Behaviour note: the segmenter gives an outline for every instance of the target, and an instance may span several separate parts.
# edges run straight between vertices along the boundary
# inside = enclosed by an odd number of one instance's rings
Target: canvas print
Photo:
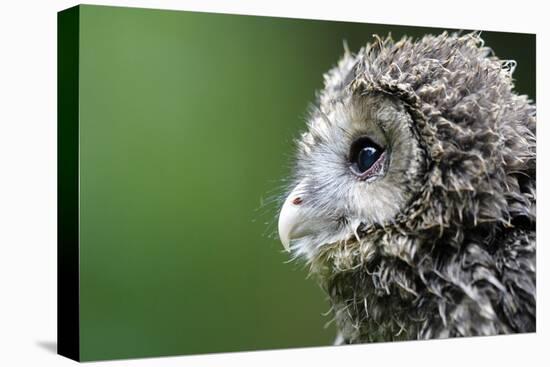
[[[61,355],[81,361],[460,337],[536,332],[536,151],[535,34],[526,34],[160,10],[82,5],[58,13],[58,348]]]

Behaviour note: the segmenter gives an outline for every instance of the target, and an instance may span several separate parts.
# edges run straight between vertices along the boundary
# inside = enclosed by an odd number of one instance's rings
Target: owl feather
[[[355,54],[348,51],[334,68],[324,75],[325,85],[309,115],[307,129],[298,140],[293,182],[282,210],[279,225],[281,237],[295,257],[304,259],[330,300],[338,332],[337,344],[533,332],[536,324],[535,238],[536,220],[535,135],[536,107],[526,96],[515,94],[512,74],[516,63],[499,59],[484,45],[479,33],[443,35],[428,35],[418,40],[404,38],[397,42],[390,37],[376,38]],[[353,146],[364,139],[385,154],[373,177],[353,170]]]

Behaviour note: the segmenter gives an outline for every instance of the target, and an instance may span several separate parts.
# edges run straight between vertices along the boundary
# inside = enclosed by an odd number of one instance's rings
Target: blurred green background
[[[422,36],[427,33],[440,33],[441,29],[126,8],[80,6],[80,266],[81,358],[85,360],[329,345],[336,335],[332,325],[324,327],[331,317],[322,315],[330,309],[324,296],[302,264],[289,261],[275,235],[277,207],[272,198],[282,192],[283,178],[288,175],[295,137],[303,129],[307,107],[322,86],[322,74],[337,62],[343,51],[343,39],[355,52],[375,34]],[[519,61],[515,74],[518,91],[535,98],[535,35],[484,32],[482,36],[499,57]]]

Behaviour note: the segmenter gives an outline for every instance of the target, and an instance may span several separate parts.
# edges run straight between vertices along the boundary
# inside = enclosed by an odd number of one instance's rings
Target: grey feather
[[[325,75],[325,86],[308,118],[308,129],[298,140],[294,182],[307,182],[307,210],[310,215],[328,218],[325,231],[302,238],[292,244],[293,255],[304,259],[330,299],[341,343],[437,338],[524,332],[534,332],[536,323],[535,238],[536,220],[535,135],[536,107],[526,96],[517,95],[513,89],[513,63],[498,60],[485,46],[477,33],[460,36],[444,34],[416,40],[405,38],[398,42],[379,37],[355,54],[347,52],[336,66]],[[383,177],[371,182],[359,181],[349,173],[348,151],[352,140],[363,133],[382,140],[391,154],[390,163]]]

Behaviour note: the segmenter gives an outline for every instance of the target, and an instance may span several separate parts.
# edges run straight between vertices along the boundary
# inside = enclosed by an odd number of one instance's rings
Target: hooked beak
[[[316,221],[312,220],[306,215],[306,211],[303,206],[308,198],[305,195],[305,186],[303,180],[295,187],[285,200],[280,212],[278,224],[278,230],[280,239],[286,251],[290,252],[290,242],[292,241],[314,233],[319,230],[318,225],[316,225]]]

